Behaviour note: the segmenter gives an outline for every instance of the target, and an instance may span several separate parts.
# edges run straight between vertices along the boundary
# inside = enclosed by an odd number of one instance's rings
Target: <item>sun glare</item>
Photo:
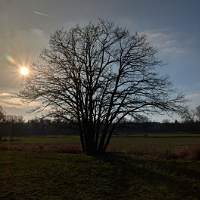
[[[28,68],[24,67],[22,67],[21,70],[21,74],[23,75],[27,75],[28,73]]]

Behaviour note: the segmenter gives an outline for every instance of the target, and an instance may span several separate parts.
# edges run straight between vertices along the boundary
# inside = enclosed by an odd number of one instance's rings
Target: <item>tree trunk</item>
[[[95,133],[90,133],[87,137],[86,145],[86,149],[87,155],[89,155],[93,156],[97,155],[97,151],[96,142],[95,144],[94,138],[92,134],[93,134]]]
[[[94,141],[92,142],[88,142],[87,145],[87,155],[93,156],[97,155],[97,149]]]
[[[93,156],[97,155],[97,147],[95,139],[96,139],[95,136],[96,135],[94,126],[93,125],[92,121],[91,120],[88,124],[87,122],[87,135],[85,139],[86,139],[86,149],[87,155],[89,155]]]
[[[85,145],[83,132],[81,128],[79,127],[80,138],[83,152],[87,151],[86,150]]]

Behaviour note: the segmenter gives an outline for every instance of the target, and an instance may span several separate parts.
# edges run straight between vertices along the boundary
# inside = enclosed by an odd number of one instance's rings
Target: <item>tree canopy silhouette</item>
[[[41,104],[32,111],[44,111],[46,116],[63,119],[68,122],[73,122],[78,125],[82,147],[89,155],[95,155],[105,152],[114,131],[119,124],[125,117],[132,119],[139,114],[156,114],[166,112],[174,112],[179,113],[183,110],[184,95],[178,92],[173,86],[168,76],[161,76],[156,70],[156,66],[161,66],[164,64],[156,57],[157,51],[147,40],[146,35],[140,35],[136,33],[133,35],[126,29],[116,26],[111,22],[100,20],[96,24],[91,22],[84,27],[76,26],[67,31],[62,28],[51,35],[49,48],[43,48],[40,55],[41,62],[32,64],[29,77],[26,80],[24,87],[18,95],[24,102],[29,103],[34,100]]]

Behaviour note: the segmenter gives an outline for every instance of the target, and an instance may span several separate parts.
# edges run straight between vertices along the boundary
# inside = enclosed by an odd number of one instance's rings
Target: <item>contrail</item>
[[[41,13],[34,11],[34,13],[45,16],[52,18],[52,16],[47,15],[43,13]]]

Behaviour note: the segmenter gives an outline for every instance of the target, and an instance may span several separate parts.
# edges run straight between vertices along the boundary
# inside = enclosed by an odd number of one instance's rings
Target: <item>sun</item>
[[[23,75],[27,75],[28,73],[28,68],[26,67],[22,67],[21,70],[21,74]]]

